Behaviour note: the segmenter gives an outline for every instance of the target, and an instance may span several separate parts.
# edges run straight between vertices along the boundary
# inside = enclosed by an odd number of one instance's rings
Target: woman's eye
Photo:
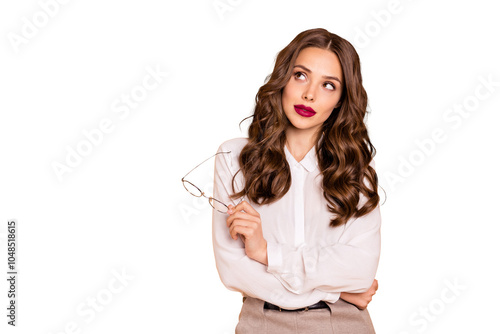
[[[300,79],[300,77],[305,77],[304,73],[300,72],[295,72],[294,74],[295,78]]]
[[[325,85],[326,88],[327,86],[327,89],[331,90],[335,90],[335,86],[331,83],[330,82],[326,82]]]

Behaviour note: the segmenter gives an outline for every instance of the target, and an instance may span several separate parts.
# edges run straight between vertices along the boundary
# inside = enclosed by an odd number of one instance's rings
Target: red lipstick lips
[[[315,115],[316,113],[312,108],[302,105],[294,105],[294,108],[296,112],[300,115],[304,117],[311,117]]]

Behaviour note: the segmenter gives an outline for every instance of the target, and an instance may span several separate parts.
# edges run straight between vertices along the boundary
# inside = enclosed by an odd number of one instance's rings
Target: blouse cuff
[[[267,254],[268,266],[267,271],[270,272],[280,272],[283,265],[283,263],[281,247],[278,243],[267,241]]]

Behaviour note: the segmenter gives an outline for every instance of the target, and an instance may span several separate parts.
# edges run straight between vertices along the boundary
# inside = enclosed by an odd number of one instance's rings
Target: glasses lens
[[[203,196],[202,195],[202,193],[198,188],[188,181],[184,180],[183,183],[184,186],[186,190],[194,196],[199,197]]]
[[[211,206],[216,210],[223,213],[226,213],[228,209],[226,205],[219,201],[213,198],[210,198],[209,201]]]

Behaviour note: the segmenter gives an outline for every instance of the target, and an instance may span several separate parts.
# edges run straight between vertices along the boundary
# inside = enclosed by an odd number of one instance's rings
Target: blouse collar
[[[285,143],[285,153],[288,163],[292,166],[301,165],[309,172],[313,172],[318,165],[318,164],[316,152],[316,146],[313,146],[305,156],[300,162],[297,162],[296,160],[290,152]],[[320,143],[324,136],[324,135],[322,134],[319,141]]]

